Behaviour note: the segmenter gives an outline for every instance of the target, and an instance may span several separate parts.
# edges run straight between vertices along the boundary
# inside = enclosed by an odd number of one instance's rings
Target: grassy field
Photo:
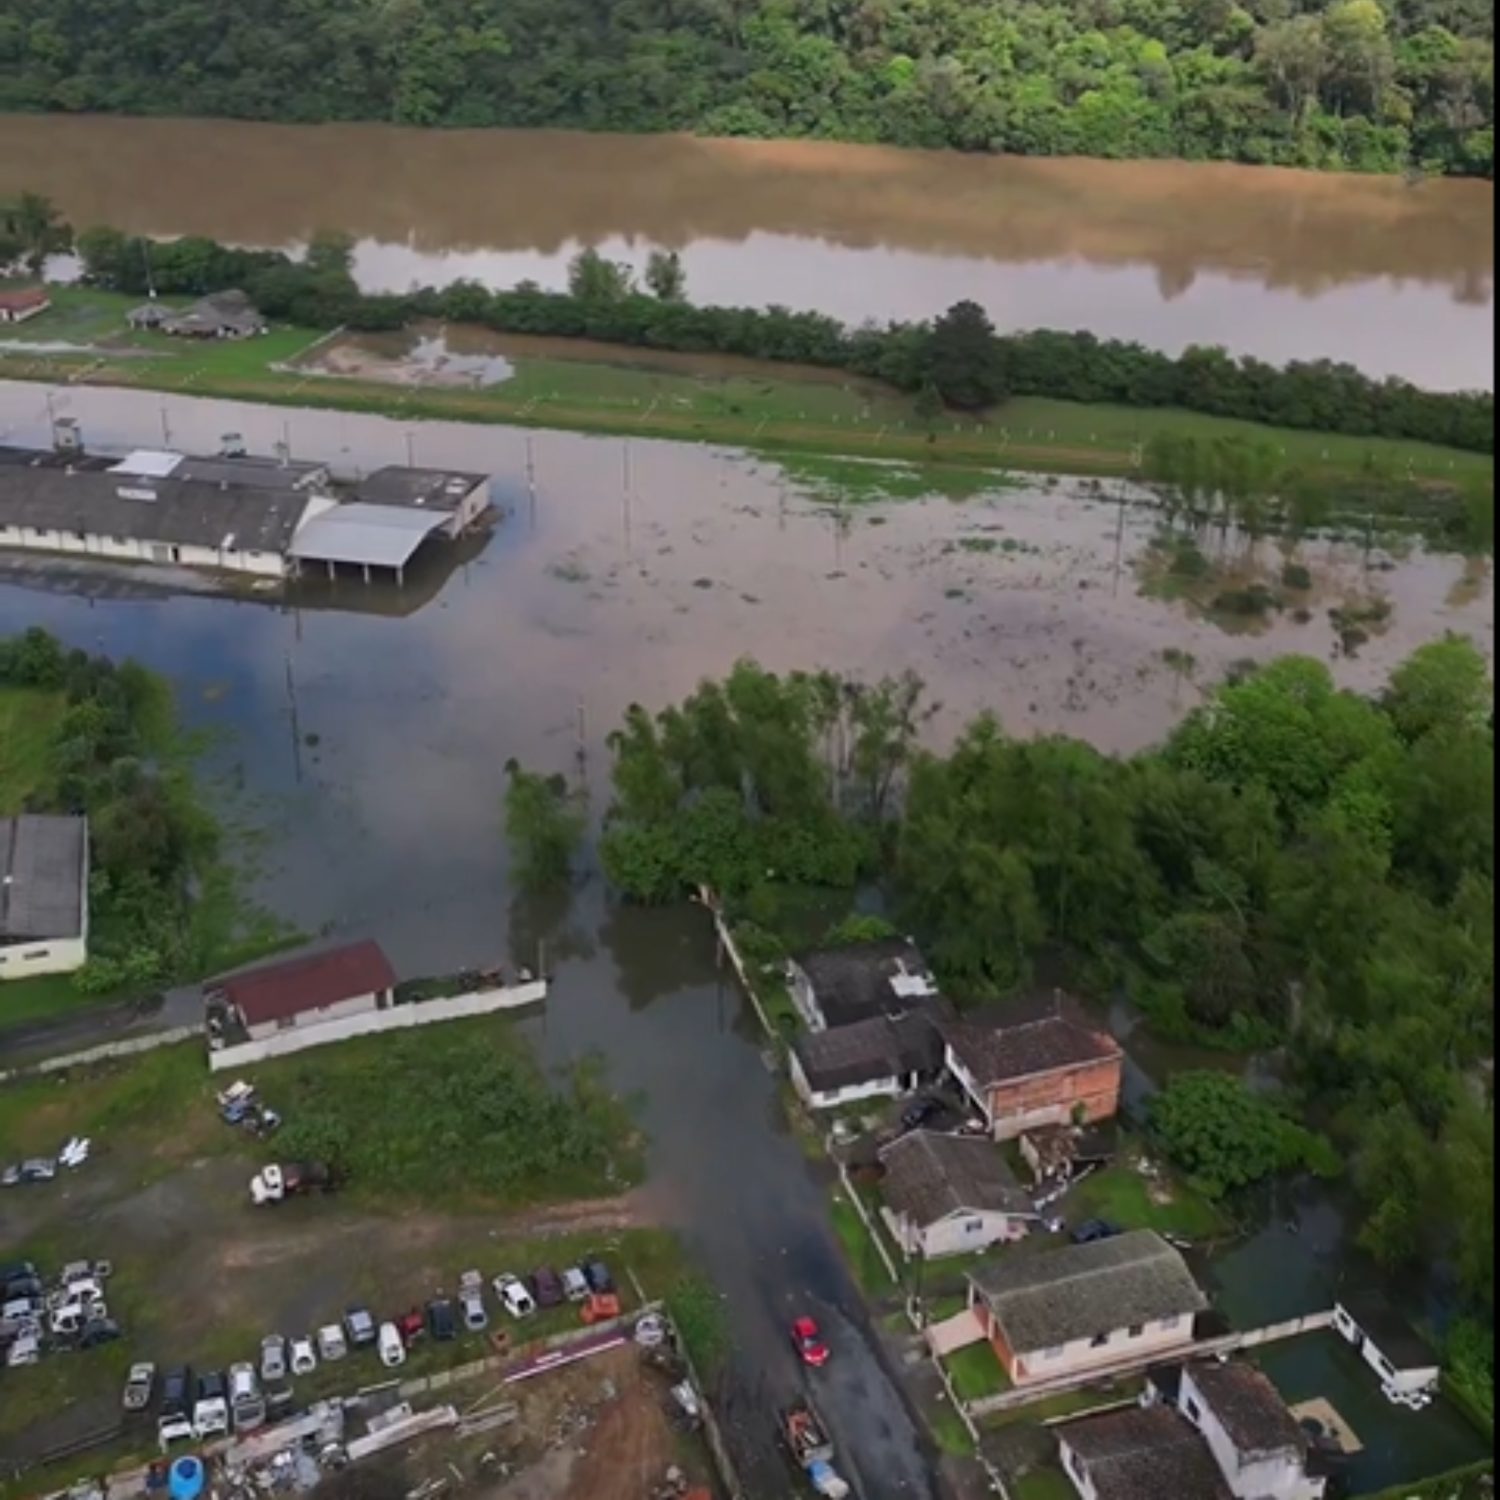
[[[1141,445],[1160,430],[1201,438],[1244,435],[1268,440],[1295,464],[1351,475],[1371,460],[1428,481],[1491,480],[1492,458],[1407,442],[1305,433],[1172,410],[1145,410],[1018,397],[981,421],[941,419],[929,430],[903,395],[868,381],[830,379],[828,373],[746,361],[723,362],[723,374],[688,372],[681,357],[586,345],[587,358],[570,357],[567,341],[526,341],[511,379],[486,388],[422,387],[322,375],[286,366],[323,337],[312,330],[281,329],[245,342],[181,343],[162,335],[127,330],[123,315],[135,299],[85,289],[59,288],[50,311],[0,335],[0,377],[131,386],[164,391],[363,411],[403,418],[449,419],[714,442],[766,450],[900,460],[984,471],[1014,469],[1110,476],[1136,472]],[[78,352],[43,353],[19,346],[58,341],[91,346]],[[857,478],[847,471],[830,482],[847,486]]]
[[[1011,1389],[1011,1383],[989,1343],[981,1341],[969,1345],[947,1356],[944,1362],[958,1396],[962,1401],[970,1402]]]
[[[0,686],[0,817],[19,812],[29,797],[47,795],[52,779],[51,751],[53,734],[64,710],[62,694],[9,686]]]
[[[1011,1493],[1015,1500],[1072,1500],[1077,1493],[1071,1482],[1060,1469],[1049,1468],[1033,1470],[1011,1485]]]
[[[1207,1239],[1226,1232],[1231,1226],[1217,1207],[1179,1182],[1162,1182],[1158,1187],[1171,1195],[1160,1202],[1153,1198],[1148,1181],[1127,1166],[1113,1166],[1097,1172],[1075,1187],[1069,1197],[1069,1219],[1104,1218],[1124,1229],[1149,1229],[1194,1239]]]

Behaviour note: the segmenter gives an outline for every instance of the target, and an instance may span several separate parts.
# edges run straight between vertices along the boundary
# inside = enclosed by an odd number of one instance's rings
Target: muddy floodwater
[[[1421,551],[1400,559],[1322,541],[1301,549],[1312,576],[1301,623],[1290,609],[1241,634],[1140,591],[1153,514],[1084,486],[1001,488],[964,499],[875,497],[922,490],[922,476],[899,470],[888,485],[830,483],[825,470],[702,447],[260,407],[119,390],[0,384],[0,441],[45,443],[52,414],[77,417],[86,445],[105,452],[156,442],[210,452],[229,431],[262,453],[279,441],[348,473],[406,460],[490,471],[499,518],[491,535],[449,559],[417,596],[348,579],[285,599],[214,596],[152,571],[54,571],[34,558],[0,565],[0,634],[40,623],[79,647],[133,655],[171,678],[193,726],[213,731],[207,767],[228,818],[257,828],[254,882],[266,902],[306,931],[378,936],[403,975],[533,955],[543,942],[556,984],[542,1017],[525,1023],[552,1064],[601,1053],[616,1087],[638,1097],[651,1144],[650,1216],[681,1228],[725,1298],[736,1350],[721,1401],[752,1500],[782,1500],[789,1481],[772,1439],[774,1412],[801,1380],[785,1333],[791,1317],[811,1311],[837,1351],[818,1395],[863,1500],[936,1498],[932,1457],[903,1399],[889,1342],[871,1323],[829,1229],[826,1179],[789,1134],[759,1037],[718,969],[703,913],[690,907],[648,911],[617,904],[594,875],[553,900],[523,902],[512,891],[499,813],[507,759],[579,779],[597,815],[608,801],[607,735],[632,700],[659,707],[749,653],[775,668],[826,666],[871,674],[914,668],[943,707],[932,732],[941,741],[984,707],[1015,732],[1065,732],[1123,752],[1155,741],[1237,661],[1297,650],[1328,660],[1340,681],[1370,690],[1419,642],[1456,629],[1494,650],[1489,572]],[[1326,611],[1338,601],[1385,599],[1390,613],[1354,657],[1344,653]],[[1239,572],[1280,576],[1279,550],[1208,541]],[[1406,1477],[1394,1453],[1369,1469],[1373,1479]]]
[[[926,317],[964,296],[984,303],[999,326],[1082,328],[1175,351],[1190,343],[1215,343],[1271,359],[1330,356],[1437,388],[1492,386],[1493,189],[1488,183],[1346,176],[1208,164],[995,158],[845,145],[498,131],[423,131],[371,125],[283,126],[231,122],[28,116],[0,118],[0,195],[26,188],[48,193],[76,226],[104,223],[155,236],[202,234],[245,246],[297,248],[319,229],[342,229],[356,238],[356,273],[367,288],[397,290],[467,277],[498,287],[527,277],[559,287],[569,258],[584,244],[639,266],[654,245],[681,251],[694,299],[739,305],[781,303],[851,320]]]

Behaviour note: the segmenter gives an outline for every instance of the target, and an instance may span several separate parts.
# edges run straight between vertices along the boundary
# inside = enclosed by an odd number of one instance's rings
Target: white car
[[[483,1277],[477,1270],[463,1272],[459,1279],[458,1301],[466,1330],[472,1332],[483,1331],[488,1325],[489,1319],[483,1296]]]
[[[387,1368],[396,1368],[403,1364],[406,1358],[405,1344],[398,1329],[394,1323],[388,1321],[381,1324],[378,1331],[377,1346],[381,1362]]]
[[[10,1346],[6,1355],[6,1367],[14,1368],[38,1363],[40,1356],[40,1342],[36,1334],[21,1334]]]
[[[265,1382],[278,1382],[286,1379],[288,1352],[286,1339],[277,1333],[264,1337],[261,1344],[260,1365],[260,1377]]]
[[[520,1319],[535,1314],[536,1304],[530,1293],[518,1277],[509,1273],[502,1273],[494,1279],[494,1290],[501,1305],[513,1318]]]
[[[86,1324],[107,1318],[108,1314],[106,1305],[102,1301],[68,1302],[51,1313],[49,1320],[50,1331],[57,1337],[71,1337],[80,1333]]]
[[[337,1324],[328,1324],[319,1329],[316,1336],[319,1358],[324,1362],[332,1362],[343,1359],[347,1355],[348,1349],[347,1342],[342,1328]]]
[[[309,1337],[292,1339],[290,1349],[290,1366],[293,1376],[311,1374],[317,1367],[318,1361],[313,1342]]]

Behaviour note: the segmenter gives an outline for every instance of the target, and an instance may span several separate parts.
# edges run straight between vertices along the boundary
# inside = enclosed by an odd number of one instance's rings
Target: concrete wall
[[[1300,1451],[1294,1448],[1270,1452],[1242,1455],[1195,1381],[1191,1367],[1184,1370],[1178,1405],[1182,1413],[1202,1434],[1233,1494],[1240,1500],[1320,1500],[1326,1487],[1326,1480],[1309,1478],[1305,1472]]]
[[[325,1007],[301,1012],[283,1020],[270,1020],[245,1027],[251,1041],[258,1042],[289,1032],[323,1025],[378,1010],[389,998],[389,991],[383,991],[354,996]]]
[[[281,553],[236,549],[225,550],[190,544],[176,546],[133,538],[26,527],[0,526],[0,547],[96,557],[109,560],[247,573],[259,576],[282,577],[287,573],[287,560]]]
[[[0,982],[48,974],[70,972],[81,967],[87,959],[86,938],[80,937],[65,939],[53,939],[11,944],[0,948]],[[0,993],[0,1012],[3,1012],[3,993]]]
[[[209,1051],[209,1067],[214,1072],[244,1067],[259,1061],[370,1034],[400,1030],[450,1020],[487,1014],[542,1002],[547,994],[547,981],[537,980],[522,984],[492,989],[444,999],[427,1000],[364,1013],[314,1026],[298,1026],[263,1039]]]
[[[920,1228],[907,1216],[883,1206],[882,1215],[894,1239],[909,1258],[919,1252],[927,1259],[977,1252],[991,1245],[1019,1240],[1028,1233],[1026,1222],[1011,1215],[992,1211],[964,1211],[951,1214],[933,1224]]]

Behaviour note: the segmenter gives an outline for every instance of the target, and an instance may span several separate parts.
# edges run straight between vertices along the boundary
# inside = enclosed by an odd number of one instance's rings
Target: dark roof
[[[327,464],[306,461],[282,460],[264,455],[219,455],[206,457],[184,456],[173,473],[174,478],[268,490],[305,491],[326,480],[328,473]]]
[[[919,1129],[906,1134],[880,1152],[885,1169],[881,1192],[891,1208],[924,1227],[962,1210],[1025,1214],[1034,1213],[1033,1205],[1012,1174],[999,1148],[987,1138],[953,1136]]]
[[[87,824],[83,817],[25,814],[0,820],[0,940],[8,942],[76,937],[82,933],[86,874]]]
[[[463,499],[477,487],[488,483],[489,475],[465,471],[389,466],[374,471],[355,486],[355,499],[371,504],[424,507],[446,511],[456,510]]]
[[[981,1088],[1038,1074],[1062,1070],[1124,1057],[1119,1044],[1106,1032],[1091,1024],[1076,1002],[1058,993],[1013,1004],[984,1016],[944,1022],[943,1035],[957,1058]]]
[[[154,479],[90,469],[72,472],[51,464],[9,464],[0,465],[0,525],[48,531],[124,537],[144,541],[284,554],[308,503],[307,494],[168,478]]]
[[[1423,1369],[1439,1366],[1438,1356],[1386,1299],[1375,1290],[1340,1293],[1337,1302],[1393,1366],[1399,1369]]]
[[[46,287],[38,285],[16,287],[0,287],[0,307],[16,310],[23,310],[50,303],[50,294]]]
[[[1030,1256],[1006,1256],[980,1264],[968,1276],[985,1301],[1015,1353],[1032,1352],[1162,1319],[1199,1312],[1208,1305],[1181,1255],[1153,1231],[1140,1230],[1081,1245],[1069,1245]]]
[[[248,1026],[285,1018],[353,998],[395,987],[396,976],[378,943],[368,940],[257,968],[220,981],[216,987],[239,1010]]]
[[[919,1014],[892,1019],[881,1016],[819,1032],[800,1034],[792,1044],[810,1087],[820,1092],[843,1088],[911,1072],[936,1072],[942,1060],[941,1042],[928,1016]]]
[[[936,998],[937,985],[919,949],[909,939],[893,938],[804,952],[794,958],[807,977],[828,1027],[841,1027],[876,1016],[902,1014]]]
[[[1241,1455],[1273,1453],[1288,1449],[1303,1453],[1307,1446],[1306,1436],[1276,1387],[1262,1370],[1240,1359],[1221,1362],[1212,1361],[1190,1365],[1187,1372]]]
[[[1146,1408],[1131,1407],[1069,1422],[1055,1429],[1057,1437],[1070,1448],[1086,1468],[1099,1500],[1229,1500],[1230,1492],[1207,1444],[1183,1416],[1161,1405]]]

